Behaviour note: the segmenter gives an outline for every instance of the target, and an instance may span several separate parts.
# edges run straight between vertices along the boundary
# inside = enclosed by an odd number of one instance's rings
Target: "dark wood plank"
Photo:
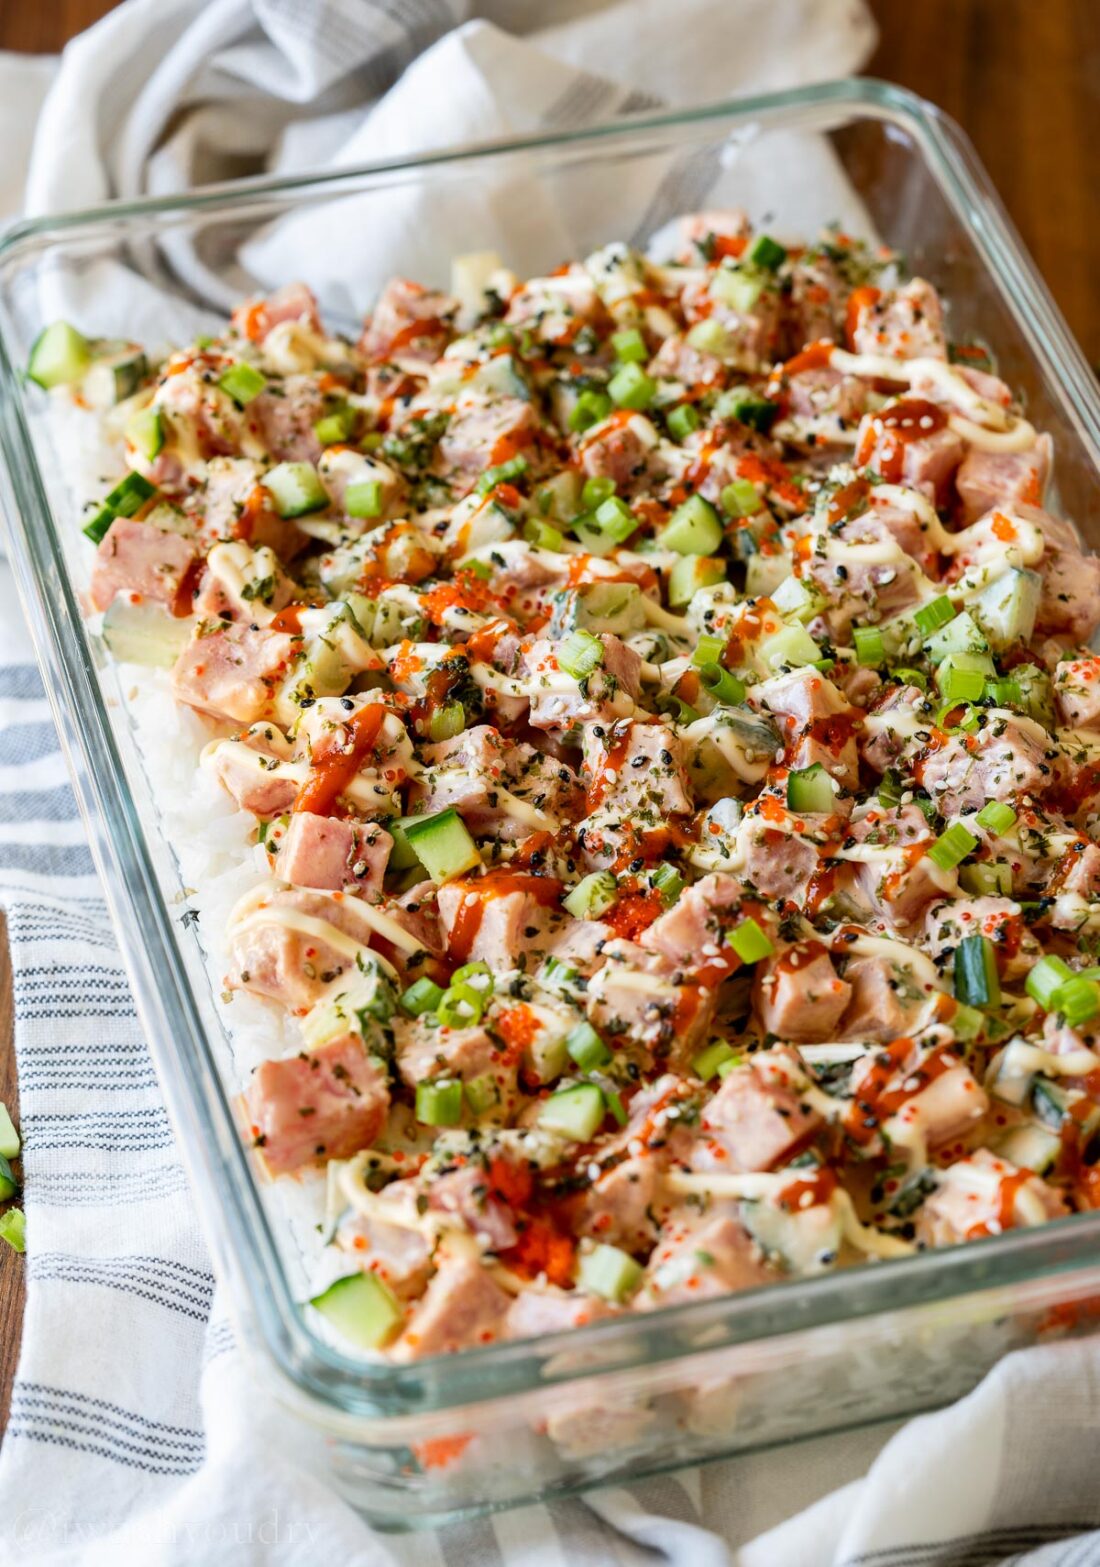
[[[1099,39],[1095,0],[921,0],[870,0],[882,36],[868,73],[898,82],[935,102],[960,123],[973,142],[1009,212],[1091,362],[1100,364],[1100,296],[1094,282],[1100,262],[1100,230],[1094,220],[1093,205],[1100,182],[1100,76],[1096,69]]]

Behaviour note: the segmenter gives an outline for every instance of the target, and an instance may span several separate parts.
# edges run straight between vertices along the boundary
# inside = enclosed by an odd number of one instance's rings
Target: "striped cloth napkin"
[[[848,1434],[407,1538],[379,1538],[331,1492],[308,1444],[249,1379],[219,1298],[37,674],[31,663],[8,568],[0,564],[0,903],[6,913],[14,976],[28,1231],[28,1310],[10,1423],[0,1457],[0,1549],[5,1559],[38,1564],[259,1562],[311,1567],[325,1560],[381,1567],[597,1567],[600,1563],[759,1567],[976,1567],[1010,1558],[1024,1567],[1078,1567],[1100,1560],[1100,1537],[1048,1545],[1100,1522],[1092,1441],[1100,1408],[1100,1356],[1074,1343],[1013,1357],[956,1409],[905,1426]],[[557,5],[497,0],[491,16],[533,41],[473,22],[461,0],[130,0],[69,50],[38,128],[28,198],[38,211],[223,175],[225,157],[277,168],[398,151],[402,136],[425,145],[568,122],[658,99],[703,98],[854,69],[871,45],[860,0],[625,0]],[[0,104],[24,106],[52,67],[0,60]],[[579,66],[613,58],[618,86]],[[26,121],[4,134],[10,152]]]

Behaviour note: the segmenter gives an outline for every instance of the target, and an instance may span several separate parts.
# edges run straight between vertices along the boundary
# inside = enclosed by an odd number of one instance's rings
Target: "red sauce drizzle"
[[[630,743],[631,725],[630,720],[613,725],[605,755],[588,789],[586,802],[589,815],[596,810],[602,801],[625,760]]]
[[[384,704],[376,703],[362,708],[350,716],[345,727],[349,732],[349,742],[340,748],[334,747],[322,758],[313,762],[310,775],[297,793],[292,810],[326,815],[360,769],[366,755],[375,744],[386,712]]]
[[[496,899],[514,893],[525,893],[545,908],[553,906],[560,900],[562,885],[558,879],[502,868],[489,872],[481,877],[456,883],[463,893],[449,938],[448,949],[451,960],[461,965],[468,962],[487,904]]]
[[[868,464],[874,457],[877,470],[887,482],[900,483],[903,477],[906,446],[946,428],[948,415],[940,405],[921,398],[906,398],[876,413],[868,422],[856,456],[857,465]]]

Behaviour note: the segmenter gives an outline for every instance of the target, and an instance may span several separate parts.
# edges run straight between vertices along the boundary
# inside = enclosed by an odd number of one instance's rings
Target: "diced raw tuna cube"
[[[804,768],[818,762],[848,790],[857,787],[859,761],[856,740],[856,725],[860,716],[847,702],[831,680],[816,671],[795,670],[766,681],[756,688],[754,695],[774,714],[779,715],[789,763],[792,768]]]
[[[451,324],[458,307],[456,299],[441,293],[429,291],[415,283],[396,277],[384,287],[360,340],[359,348],[370,359],[394,358],[432,362],[437,358],[451,335]]]
[[[807,941],[795,945],[779,956],[758,966],[754,987],[754,996],[765,1031],[782,1039],[800,1042],[824,1041],[836,1038],[836,1028],[851,998],[851,986],[837,976],[830,955],[818,941]]]
[[[1100,729],[1100,658],[1089,656],[1064,660],[1058,663],[1054,676],[1055,695],[1060,712],[1067,725],[1077,728]]]
[[[1014,509],[1020,502],[1041,507],[1051,464],[1052,444],[1049,435],[1042,435],[1029,451],[1017,453],[992,453],[973,448],[965,456],[956,475],[956,485],[963,508],[963,521],[969,524],[996,507]]]
[[[484,1027],[449,1028],[438,1025],[433,1017],[430,1022],[422,1020],[401,1030],[397,1050],[397,1066],[402,1079],[411,1086],[436,1078],[459,1078],[467,1082],[490,1075],[504,1091],[511,1092],[515,1082],[516,1063],[512,1058],[514,1054],[503,1040],[495,1038]]]
[[[538,427],[538,419],[532,404],[524,399],[505,397],[493,402],[473,404],[460,410],[451,420],[439,443],[436,471],[443,477],[459,481],[469,486],[487,469],[516,455],[518,449],[529,445]]]
[[[397,1361],[408,1361],[490,1343],[500,1336],[512,1298],[475,1258],[445,1257],[422,1298],[415,1307],[404,1332],[393,1347],[392,1358]]]
[[[270,496],[261,483],[263,468],[250,458],[223,457],[213,458],[207,465],[204,485],[199,493],[204,531],[217,538],[243,540],[255,547],[268,546],[284,561],[291,559],[306,545],[307,538],[292,520],[281,518],[272,506]]]
[[[660,1163],[651,1156],[628,1158],[600,1176],[585,1195],[578,1222],[580,1233],[631,1252],[646,1250],[657,1238],[663,1208],[667,1205],[667,1198],[663,1198]]]
[[[366,947],[370,941],[374,927],[366,922],[362,900],[294,887],[269,893],[260,887],[235,909],[227,933],[231,963],[230,984],[279,1001],[292,1010],[306,1009],[317,1000],[328,984],[346,971],[355,960],[344,937]],[[297,929],[292,922],[297,915],[309,922],[305,931]]]
[[[678,245],[677,256],[680,261],[698,263],[701,257],[710,259],[717,241],[723,254],[740,254],[745,247],[752,231],[749,218],[742,209],[706,209],[696,213],[682,215],[676,223]]]
[[[572,805],[579,787],[573,771],[564,763],[540,754],[530,745],[505,740],[493,726],[479,724],[452,739],[422,748],[426,766],[410,792],[410,804],[425,815],[455,807],[476,837],[491,832],[501,838],[522,840],[535,830],[557,830],[560,812]]]
[[[1071,846],[1067,853],[1069,865],[1063,876],[1062,887],[1083,897],[1093,897],[1100,894],[1100,846],[1083,839]]]
[[[418,1229],[390,1223],[349,1210],[339,1222],[334,1243],[341,1249],[349,1252],[363,1269],[374,1273],[401,1299],[420,1296],[431,1273],[430,1250],[427,1238]],[[419,1181],[393,1182],[386,1190],[387,1205],[396,1203],[398,1188],[408,1187],[401,1195],[410,1218],[417,1217],[416,1199],[419,1194]]]
[[[584,475],[592,477],[608,477],[613,479],[620,494],[627,495],[646,484],[654,471],[658,439],[656,429],[644,415],[621,410],[593,428],[581,443],[580,458]]]
[[[178,700],[205,713],[243,723],[252,723],[263,717],[274,697],[278,683],[300,648],[300,642],[287,633],[230,622],[211,632],[204,626],[181,653],[172,671],[173,690]]]
[[[275,817],[289,810],[298,791],[296,780],[271,769],[267,763],[290,760],[293,748],[280,731],[270,724],[257,724],[241,735],[218,743],[203,756],[204,765],[209,765],[217,778],[240,807],[262,818]]]
[[[838,1031],[840,1037],[862,1042],[887,1043],[918,1028],[926,1018],[929,1002],[915,981],[911,971],[882,957],[867,957],[850,963],[845,972],[845,980],[851,987],[851,999]]]
[[[198,558],[195,548],[187,539],[143,522],[117,516],[99,545],[90,584],[89,597],[95,610],[106,611],[120,591],[162,603],[185,614],[191,611],[191,602],[180,604],[181,593]]]
[[[900,288],[869,297],[857,311],[853,334],[853,345],[856,352],[907,359],[926,357],[946,360],[947,350],[941,301],[935,288],[922,278],[913,278]]]
[[[816,421],[813,428],[814,448],[823,440],[850,442],[847,432],[856,427],[866,410],[867,396],[866,386],[862,381],[827,367],[795,371],[786,383],[787,412],[791,418],[810,418]]]
[[[895,927],[910,923],[921,917],[931,901],[954,889],[953,873],[941,871],[926,853],[934,836],[924,815],[916,805],[907,805],[893,810],[875,809],[850,824],[849,833],[853,848],[874,849],[874,856],[857,863],[857,886],[875,915]]]
[[[552,1334],[569,1330],[614,1314],[616,1308],[599,1297],[585,1294],[577,1290],[568,1291],[537,1288],[527,1288],[514,1298],[506,1317],[503,1337],[510,1338],[542,1338]]]
[[[808,345],[824,339],[840,342],[842,337],[848,287],[836,263],[826,254],[811,252],[793,262],[790,272],[790,291],[785,300],[785,337],[790,351],[795,354]]]
[[[268,548],[253,548],[242,541],[217,543],[207,556],[206,569],[194,600],[194,611],[202,617],[241,620],[265,626],[286,605],[302,598],[302,591],[283,571],[276,555]]]
[[[477,880],[450,882],[439,888],[437,897],[444,937],[450,949],[457,932],[466,933],[472,918],[477,920],[476,931],[460,953],[461,961],[484,961],[496,972],[517,968],[520,955],[545,938],[553,911],[529,891],[521,889],[497,895],[490,889],[481,889]]]
[[[621,1034],[646,1047],[650,1054],[674,1067],[687,1063],[713,1018],[716,990],[695,984],[680,984],[668,976],[666,963],[628,942],[607,942],[604,947],[605,964],[589,979],[586,1001],[589,1018],[597,1029],[608,1034]]]
[[[726,1205],[701,1217],[693,1210],[681,1208],[665,1224],[646,1268],[646,1282],[637,1304],[643,1309],[658,1309],[663,1306],[712,1297],[757,1286],[775,1280],[776,1272],[767,1265],[762,1251],[740,1221],[733,1205]]]
[[[439,916],[436,885],[430,881],[423,881],[387,903],[385,913],[410,934],[416,937],[425,951],[437,956],[442,955],[446,947]]]
[[[598,722],[607,726],[632,715],[640,692],[641,657],[616,637],[603,632],[599,639],[603,645],[602,663],[581,681],[560,670],[557,656],[561,644],[541,639],[531,644],[524,654],[525,668],[531,673],[530,724],[537,729],[569,730],[580,724]]]
[[[665,722],[624,722],[610,727],[596,723],[584,725],[582,743],[583,769],[588,791],[588,814],[578,835],[586,860],[593,865],[615,861],[625,840],[663,829],[670,816],[690,813],[692,806],[681,740]]]
[[[393,844],[392,836],[376,824],[365,824],[304,812],[295,812],[292,816],[279,849],[277,870],[282,879],[296,885],[336,891],[352,889],[372,899],[380,894],[386,867]]]
[[[865,415],[857,433],[856,459],[860,466],[867,466],[882,477],[918,491],[940,505],[948,496],[951,483],[960,465],[966,449],[963,439],[949,426],[914,435],[902,442],[898,462],[896,441],[892,430],[873,412]],[[931,419],[931,413],[920,416]]]
[[[289,321],[301,323],[312,332],[319,333],[322,328],[316,299],[305,283],[295,282],[284,286],[265,298],[256,298],[238,307],[232,317],[233,324],[239,332],[253,342],[262,342],[274,327]]]
[[[348,1157],[371,1145],[385,1123],[390,1099],[385,1080],[357,1035],[349,1034],[332,1040],[315,1050],[286,1059],[266,1061],[257,1068],[244,1095],[245,1107],[255,1146],[262,1150],[263,1160],[273,1174],[287,1173],[309,1162]]]
[[[698,1170],[721,1170],[737,1173],[767,1170],[810,1140],[823,1123],[819,1113],[799,1098],[799,1089],[806,1077],[794,1052],[775,1050],[757,1054],[751,1061],[728,1072],[718,1091],[703,1109],[700,1134],[692,1151],[691,1166]]]
[[[939,1188],[925,1201],[917,1220],[917,1236],[928,1246],[942,1246],[1064,1216],[1069,1211],[1063,1197],[1035,1174],[1020,1183],[1018,1167],[982,1148],[941,1172]],[[1011,1200],[1006,1205],[1006,1183]]]
[[[1036,622],[1036,631],[1041,634],[1067,635],[1080,645],[1090,642],[1100,623],[1100,559],[1092,555],[1084,556],[1078,550],[1056,548],[1049,551],[1041,565],[1042,591]]]
[[[529,280],[511,295],[504,322],[530,332],[541,342],[562,345],[572,342],[579,329],[587,323],[596,323],[601,319],[602,308],[594,283],[582,266],[574,265],[561,273]]]
[[[730,973],[740,962],[724,938],[739,921],[744,889],[738,879],[725,873],[711,873],[683,891],[670,909],[659,917],[639,938],[639,945],[664,957],[679,970],[691,971],[702,968],[720,978],[723,970]]]
[[[649,364],[648,373],[655,378],[680,382],[686,387],[709,385],[721,379],[724,373],[723,361],[713,354],[694,347],[679,333],[674,333],[665,339],[657,353]]]
[[[788,817],[782,826],[772,823],[757,812],[746,817],[737,833],[738,854],[736,868],[743,881],[758,893],[770,898],[803,898],[819,862],[817,847],[804,835],[794,831],[792,818]]]
[[[313,427],[324,415],[324,398],[315,377],[294,374],[286,377],[278,393],[263,391],[248,406],[248,414],[257,427],[268,452],[275,461],[298,461],[315,462],[323,450]]]
[[[936,1148],[966,1133],[989,1110],[988,1098],[961,1058],[950,1056],[945,1071],[939,1063],[934,1073],[925,1067],[935,1053],[915,1044],[883,1087],[878,1055],[873,1051],[855,1063],[850,1081],[856,1115],[864,1116],[863,1126],[882,1132],[888,1143],[909,1143],[916,1139],[929,1148]],[[896,1104],[899,1098],[903,1101],[886,1116],[877,1109],[882,1096]],[[870,1099],[863,1101],[864,1083],[873,1084]]]
[[[496,1252],[507,1250],[517,1243],[518,1236],[511,1212],[506,1204],[491,1191],[486,1171],[478,1164],[470,1164],[462,1168],[446,1172],[432,1182],[428,1194],[429,1208],[458,1216],[486,1250]]]

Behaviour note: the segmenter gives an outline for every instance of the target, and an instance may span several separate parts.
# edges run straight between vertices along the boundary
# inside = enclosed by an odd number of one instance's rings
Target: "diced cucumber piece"
[[[567,524],[575,517],[579,509],[580,483],[579,475],[572,470],[565,470],[537,487],[534,496],[534,503],[540,517]]]
[[[6,1201],[15,1195],[19,1190],[19,1184],[15,1177],[7,1158],[0,1154],[0,1201]]]
[[[754,599],[765,596],[773,597],[778,587],[792,575],[790,559],[785,553],[778,551],[767,555],[757,552],[750,555],[746,564],[745,594]],[[744,532],[738,535],[738,540],[743,541],[751,536]]]
[[[17,1157],[20,1151],[20,1139],[12,1121],[7,1106],[0,1102],[0,1156],[9,1159]]]
[[[615,1303],[623,1303],[636,1291],[643,1277],[644,1270],[634,1258],[617,1247],[599,1243],[590,1251],[582,1254],[579,1263],[577,1282],[584,1290]]]
[[[475,1117],[480,1117],[496,1109],[502,1102],[501,1088],[494,1073],[488,1073],[465,1083],[465,1097],[471,1112]]]
[[[962,612],[933,633],[926,639],[926,650],[929,661],[937,665],[950,654],[983,654],[989,651],[989,642],[969,612]]]
[[[673,565],[668,581],[668,598],[670,607],[675,608],[687,604],[699,588],[709,587],[726,580],[726,569],[724,561],[717,557],[695,554],[682,555]]]
[[[133,517],[149,499],[156,494],[156,486],[136,472],[130,472],[104,499],[104,506],[117,516]]]
[[[634,583],[597,582],[579,592],[577,596],[577,606],[579,613],[579,624],[591,631],[606,632],[620,636],[645,626],[645,608],[641,589]]]
[[[1059,1084],[1047,1078],[1036,1075],[1032,1087],[1032,1105],[1036,1115],[1046,1126],[1058,1130],[1069,1113],[1069,1096]]]
[[[370,1350],[382,1348],[394,1336],[403,1320],[402,1308],[387,1286],[373,1273],[358,1273],[339,1280],[309,1302],[344,1336],[358,1347]]]
[[[124,433],[127,441],[149,461],[154,460],[163,448],[164,442],[163,424],[159,410],[150,405],[134,413],[127,422]]]
[[[658,543],[663,548],[673,550],[682,555],[712,556],[722,542],[722,527],[717,510],[699,494],[691,496],[674,511],[669,521],[658,535]]]
[[[0,1238],[12,1247],[16,1251],[20,1253],[25,1252],[25,1215],[21,1209],[13,1208],[0,1215]]]
[[[805,629],[800,626],[785,626],[759,644],[757,650],[758,658],[770,669],[777,670],[784,666],[795,668],[815,663],[821,656],[821,649]]]
[[[1033,663],[1013,666],[1012,676],[1020,692],[1022,709],[1033,719],[1049,730],[1055,727],[1057,720],[1052,684],[1049,674]]]
[[[578,1142],[587,1142],[593,1137],[605,1118],[607,1107],[602,1089],[594,1083],[582,1083],[555,1093],[544,1101],[538,1115],[538,1123],[542,1128],[558,1131]]]
[[[738,267],[722,265],[712,274],[708,290],[712,297],[743,315],[752,311],[764,290],[764,279]]]
[[[1033,635],[1042,589],[1041,577],[1036,572],[1012,569],[990,584],[969,604],[969,612],[994,649],[1004,651],[1020,642],[1028,642]]]
[[[442,883],[480,866],[482,862],[478,848],[461,818],[454,809],[450,808],[436,815],[406,819],[403,828],[407,842],[433,881]]]
[[[1048,1173],[1058,1160],[1062,1149],[1062,1141],[1058,1133],[1039,1125],[1026,1125],[1012,1128],[1001,1136],[994,1145],[994,1150],[997,1155],[1021,1169],[1031,1170],[1040,1175]]]
[[[175,664],[193,634],[195,623],[193,618],[174,617],[163,605],[143,598],[135,603],[125,595],[118,595],[104,614],[102,636],[113,657],[122,662],[151,667],[168,668]]]
[[[785,618],[804,623],[810,620],[823,607],[824,599],[812,584],[789,574],[778,586],[771,595],[776,610]]]
[[[617,901],[618,893],[616,878],[610,871],[588,873],[563,899],[563,907],[576,918],[596,918],[608,909]]]
[[[313,464],[308,462],[283,462],[270,469],[261,481],[272,497],[278,514],[286,520],[309,514],[328,507],[329,497]]]
[[[1022,1107],[1027,1103],[1035,1075],[1034,1068],[1030,1063],[1030,1048],[1023,1039],[1013,1039],[1003,1050],[996,1063],[996,1070],[991,1087],[995,1097],[1007,1103]]]
[[[383,824],[394,839],[387,868],[394,871],[405,871],[419,865],[418,857],[405,836],[405,829],[410,822],[419,819],[414,817],[389,819]]]
[[[81,395],[90,406],[99,409],[107,409],[124,401],[138,391],[148,372],[146,356],[141,350],[128,345],[119,352],[96,356],[82,380]]]
[[[960,884],[964,890],[976,896],[1012,897],[1012,869],[1007,861],[974,862],[961,867],[959,875]]]
[[[219,376],[218,387],[242,407],[246,406],[266,389],[267,383],[266,377],[254,367],[246,362],[241,361],[232,364]]]
[[[45,389],[76,382],[83,377],[92,360],[91,346],[86,338],[66,321],[56,321],[40,333],[31,350],[27,373],[29,378]]]
[[[828,814],[834,809],[836,797],[832,780],[821,764],[815,762],[806,768],[790,771],[787,781],[787,803],[790,810],[799,814],[808,813]]]

